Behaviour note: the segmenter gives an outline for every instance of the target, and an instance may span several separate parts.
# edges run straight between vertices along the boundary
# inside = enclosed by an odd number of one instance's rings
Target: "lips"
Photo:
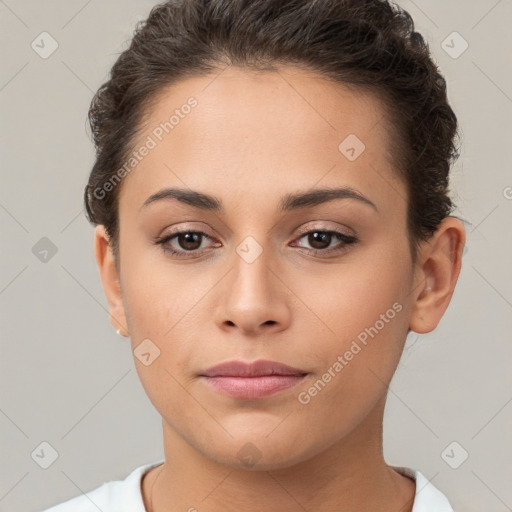
[[[233,360],[221,363],[206,370],[200,376],[201,380],[211,389],[221,394],[240,400],[253,400],[267,398],[290,389],[304,381],[308,372],[276,361],[262,360],[251,362],[237,361]]]
[[[304,370],[298,369],[285,364],[269,360],[259,360],[252,362],[248,362],[233,360],[224,362],[209,368],[199,375],[201,376],[212,377],[226,376],[237,377],[252,377],[276,375],[287,376],[302,376],[308,373]]]

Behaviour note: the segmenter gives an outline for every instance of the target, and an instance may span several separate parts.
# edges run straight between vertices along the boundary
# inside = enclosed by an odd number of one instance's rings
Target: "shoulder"
[[[454,512],[454,511],[446,496],[429,481],[420,471],[405,467],[400,467],[392,466],[395,471],[414,480],[416,484],[415,500],[413,505],[412,512],[430,512],[434,510],[437,512]]]
[[[141,480],[143,475],[153,467],[164,462],[164,459],[140,466],[131,471],[124,480],[118,480],[106,482],[94,489],[61,503],[41,511],[42,512],[98,512],[99,509],[103,512],[117,512],[122,509],[125,512],[145,512],[141,491]]]

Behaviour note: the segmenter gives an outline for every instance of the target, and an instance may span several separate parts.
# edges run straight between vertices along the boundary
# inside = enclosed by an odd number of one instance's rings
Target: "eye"
[[[317,255],[323,255],[347,250],[349,245],[358,242],[357,238],[339,231],[315,229],[302,234],[297,240],[307,238],[307,242],[313,247],[310,249],[299,246],[307,252]],[[200,231],[186,230],[176,231],[155,241],[155,243],[161,245],[164,251],[169,254],[176,257],[187,257],[201,252],[201,247],[203,239],[212,239],[205,233]],[[339,243],[333,247],[330,247],[333,241]],[[178,247],[172,245],[171,243],[174,239]]]
[[[157,240],[154,242],[161,245],[164,251],[178,257],[187,257],[187,253],[196,253],[201,246],[201,242],[203,238],[211,238],[205,233],[200,231],[186,230],[177,231]],[[175,238],[177,243],[181,248],[176,249],[169,243]]]
[[[339,252],[347,250],[349,245],[355,243],[359,240],[352,235],[348,235],[342,232],[334,230],[326,230],[314,229],[316,230],[311,230],[303,234],[299,239],[307,238],[307,242],[314,248],[310,249],[306,248],[308,252],[315,254],[329,254],[333,252]],[[334,243],[337,239],[339,243],[333,247],[329,247],[334,240]]]

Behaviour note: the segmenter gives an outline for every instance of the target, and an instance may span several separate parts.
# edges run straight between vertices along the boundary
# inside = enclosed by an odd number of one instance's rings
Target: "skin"
[[[134,359],[145,392],[162,417],[165,463],[147,472],[141,484],[146,510],[159,512],[195,509],[207,512],[232,510],[282,512],[305,510],[340,511],[411,511],[416,484],[387,466],[382,453],[382,424],[387,387],[397,367],[409,329],[424,334],[436,328],[450,301],[460,272],[465,230],[458,218],[446,217],[432,238],[421,246],[417,264],[412,266],[406,227],[406,188],[396,175],[388,151],[392,145],[380,101],[373,95],[332,83],[311,72],[290,66],[275,72],[257,72],[229,67],[220,74],[185,79],[163,90],[153,107],[140,141],[193,95],[199,103],[123,180],[119,196],[120,262],[117,268],[103,225],[96,226],[95,253],[114,327],[131,338],[132,350],[148,337],[161,353],[148,367]],[[302,384],[261,400],[240,400],[217,393],[197,376],[206,368],[231,359],[251,361],[263,358],[282,362],[309,372]],[[308,390],[366,328],[374,325],[396,302],[403,307],[307,405],[298,401],[299,392]],[[290,212],[279,211],[279,200],[286,194],[320,188],[350,186],[374,203],[378,211],[356,199],[338,199]],[[224,212],[205,211],[170,198],[141,207],[149,196],[166,187],[186,188],[213,195],[224,203]],[[207,233],[194,244],[177,236],[167,244],[185,253],[185,259],[169,255],[153,240],[180,228]],[[337,147],[351,132],[364,142],[366,148],[356,160],[350,162]],[[336,237],[318,244],[304,233],[317,230],[357,235],[358,243],[344,246]],[[248,235],[255,239],[263,252],[250,264],[235,251]],[[250,468],[236,454],[247,443],[255,445],[260,457]],[[328,248],[343,247],[326,255]]]

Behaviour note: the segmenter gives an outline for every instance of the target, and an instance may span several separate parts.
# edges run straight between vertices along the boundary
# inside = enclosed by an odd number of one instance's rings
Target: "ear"
[[[419,251],[417,265],[415,271],[414,287],[412,291],[414,298],[412,305],[410,323],[410,330],[420,333],[428,333],[436,328],[449,304],[461,269],[463,248],[466,240],[465,229],[461,221],[453,217],[448,217],[443,220],[431,239],[424,243]]]
[[[103,225],[97,225],[95,231],[95,255],[103,287],[109,304],[110,314],[110,320],[115,329],[119,329],[120,333],[124,336],[129,336],[127,325],[125,310],[122,298],[122,294],[118,272],[115,262],[110,244],[108,235]]]

